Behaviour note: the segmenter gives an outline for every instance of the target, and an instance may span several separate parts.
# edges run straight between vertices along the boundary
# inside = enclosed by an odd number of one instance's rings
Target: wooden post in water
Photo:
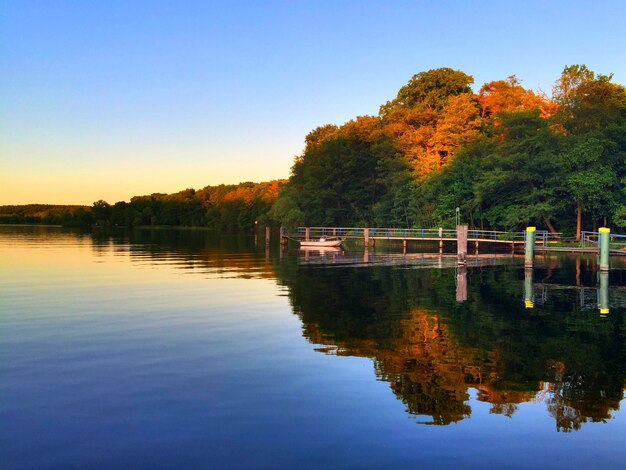
[[[405,239],[403,239],[403,254],[406,254],[407,252],[407,240]]]
[[[467,249],[468,229],[468,225],[457,225],[457,261],[459,265],[466,265]]]
[[[363,229],[364,237],[364,246],[366,247],[366,251],[369,247],[369,228],[365,228]]]
[[[603,227],[599,228],[599,232],[598,241],[600,254],[599,267],[600,271],[609,271],[609,259],[610,237],[610,228]]]
[[[305,240],[308,241],[310,240],[310,227],[306,227],[305,230]]]
[[[460,303],[467,300],[467,270],[465,265],[463,265],[458,267],[457,274],[456,298],[456,302]]]
[[[534,253],[534,249],[536,232],[536,227],[527,227],[526,231],[525,250],[525,264],[524,264],[526,268],[533,268]]]
[[[266,226],[265,233],[265,245],[268,246],[269,246],[270,242],[270,238],[271,230],[269,226]]]
[[[443,249],[443,229],[441,226],[439,229],[439,249],[441,253]]]

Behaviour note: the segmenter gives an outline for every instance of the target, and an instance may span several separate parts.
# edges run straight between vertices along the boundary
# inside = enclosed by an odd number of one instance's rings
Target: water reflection
[[[456,267],[456,255],[403,253],[347,252],[340,250],[303,250],[261,246],[246,237],[216,237],[193,231],[136,231],[124,236],[94,237],[94,250],[112,249],[134,261],[168,265],[212,276],[274,278],[287,289],[293,311],[302,321],[304,335],[321,353],[372,358],[376,376],[389,384],[390,389],[420,423],[445,425],[469,418],[472,412],[469,402],[469,389],[476,389],[478,400],[491,404],[491,413],[514,417],[521,403],[542,402],[561,431],[579,430],[584,423],[609,420],[623,398],[626,373],[626,339],[624,271],[612,271],[612,286],[608,274],[597,275],[593,258],[545,256],[538,259],[534,271],[521,268],[521,261],[506,254],[468,256],[468,267]],[[603,319],[593,312],[607,313],[611,304],[611,315]]]
[[[626,374],[626,278],[624,268],[598,275],[593,257],[539,256],[534,270],[524,270],[520,259],[505,255],[469,255],[467,267],[456,268],[456,255],[401,253],[318,251],[267,247],[246,236],[221,237],[204,231],[137,230],[128,233],[56,234],[58,243],[90,243],[94,257],[127,259],[139,266],[163,266],[210,278],[271,278],[286,289],[293,312],[301,319],[303,335],[322,354],[372,358],[375,377],[388,383],[391,391],[420,424],[447,425],[472,417],[471,390],[479,401],[490,403],[490,412],[515,419],[522,403],[542,403],[553,418],[557,431],[579,430],[584,423],[610,420],[623,399]],[[37,237],[50,235],[44,229]]]
[[[618,301],[624,289],[619,286],[609,287],[608,276],[599,276],[598,287],[549,284],[550,280],[561,282],[572,275],[568,259],[550,258],[534,272],[514,265],[480,266],[468,269],[393,269],[389,266],[375,265],[365,271],[356,262],[344,270],[314,269],[315,263],[297,267],[284,264],[277,265],[278,280],[288,287],[294,311],[302,319],[304,335],[325,354],[372,357],[378,379],[388,382],[392,391],[422,423],[445,425],[470,417],[469,388],[477,390],[478,400],[491,403],[491,413],[514,416],[520,403],[541,401],[554,418],[556,429],[562,431],[579,430],[583,423],[609,420],[623,398],[626,373],[626,327],[623,304]],[[599,303],[579,302],[579,290],[598,289]],[[610,299],[615,307],[609,319],[593,313],[599,307],[605,314]],[[591,280],[595,273],[584,271],[575,273],[579,280]],[[614,272],[615,281],[623,282],[622,272]],[[535,302],[539,290],[541,302]],[[523,291],[524,302],[518,302]]]

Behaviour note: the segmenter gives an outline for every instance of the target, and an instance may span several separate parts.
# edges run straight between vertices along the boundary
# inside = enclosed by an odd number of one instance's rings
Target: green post
[[[599,303],[598,304],[600,315],[604,316],[609,314],[609,298],[608,294],[609,280],[609,276],[608,272],[599,272],[599,282],[600,286],[598,296]]]
[[[526,231],[525,250],[525,268],[533,268],[534,249],[536,233],[536,227],[527,227]]]
[[[600,259],[599,267],[600,271],[609,271],[609,257],[610,235],[610,229],[603,227],[599,229],[599,235],[598,239],[599,243]]]

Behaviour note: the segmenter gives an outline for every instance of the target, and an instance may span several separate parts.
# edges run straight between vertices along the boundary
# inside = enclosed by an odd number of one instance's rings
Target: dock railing
[[[582,248],[599,248],[599,232],[587,231],[582,231],[581,233],[580,244]],[[622,250],[626,248],[626,235],[610,233],[609,236],[609,250]]]
[[[561,232],[553,233],[547,230],[536,230],[535,244],[540,244],[547,247],[551,243],[555,243],[562,242],[563,238]],[[523,238],[525,242],[526,236],[526,231],[523,231]]]
[[[369,230],[369,238],[406,239],[455,240],[457,235],[456,229],[442,228],[419,228],[357,227],[309,227],[309,236],[314,238],[334,236],[350,238],[360,238],[364,236],[364,230]],[[521,242],[525,240],[526,232],[513,232],[490,230],[481,230],[473,229],[468,231],[468,240],[474,241]],[[537,231],[537,243],[547,244],[551,241],[557,240],[558,237],[546,231]],[[307,227],[298,227],[296,232],[297,236],[306,236]]]

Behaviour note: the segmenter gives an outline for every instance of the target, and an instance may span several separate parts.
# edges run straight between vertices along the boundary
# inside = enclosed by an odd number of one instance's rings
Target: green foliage
[[[14,205],[0,206],[0,224],[44,224],[59,225],[79,227],[90,226],[93,222],[93,214],[87,206],[63,205],[28,204],[29,205]]]
[[[470,86],[474,82],[473,77],[462,72],[448,68],[440,68],[418,73],[413,76],[406,85],[400,89],[396,98],[381,107],[381,115],[385,115],[394,108],[401,107],[413,108],[417,107],[438,110],[442,109],[446,102],[449,96],[472,92]]]
[[[460,208],[462,221],[479,228],[520,229],[527,225],[546,227],[569,234],[579,229],[593,229],[602,224],[625,226],[626,194],[623,190],[626,176],[626,88],[611,82],[611,75],[597,75],[582,64],[566,67],[554,90],[554,100],[523,89],[517,80],[490,82],[477,97],[471,91],[472,77],[459,71],[443,68],[416,74],[398,93],[397,97],[381,107],[379,117],[361,117],[340,127],[328,125],[317,128],[308,135],[304,153],[296,158],[290,179],[273,211],[280,220],[311,225],[430,226],[448,227],[454,225],[456,208]],[[482,116],[477,113],[476,102],[483,108]]]

